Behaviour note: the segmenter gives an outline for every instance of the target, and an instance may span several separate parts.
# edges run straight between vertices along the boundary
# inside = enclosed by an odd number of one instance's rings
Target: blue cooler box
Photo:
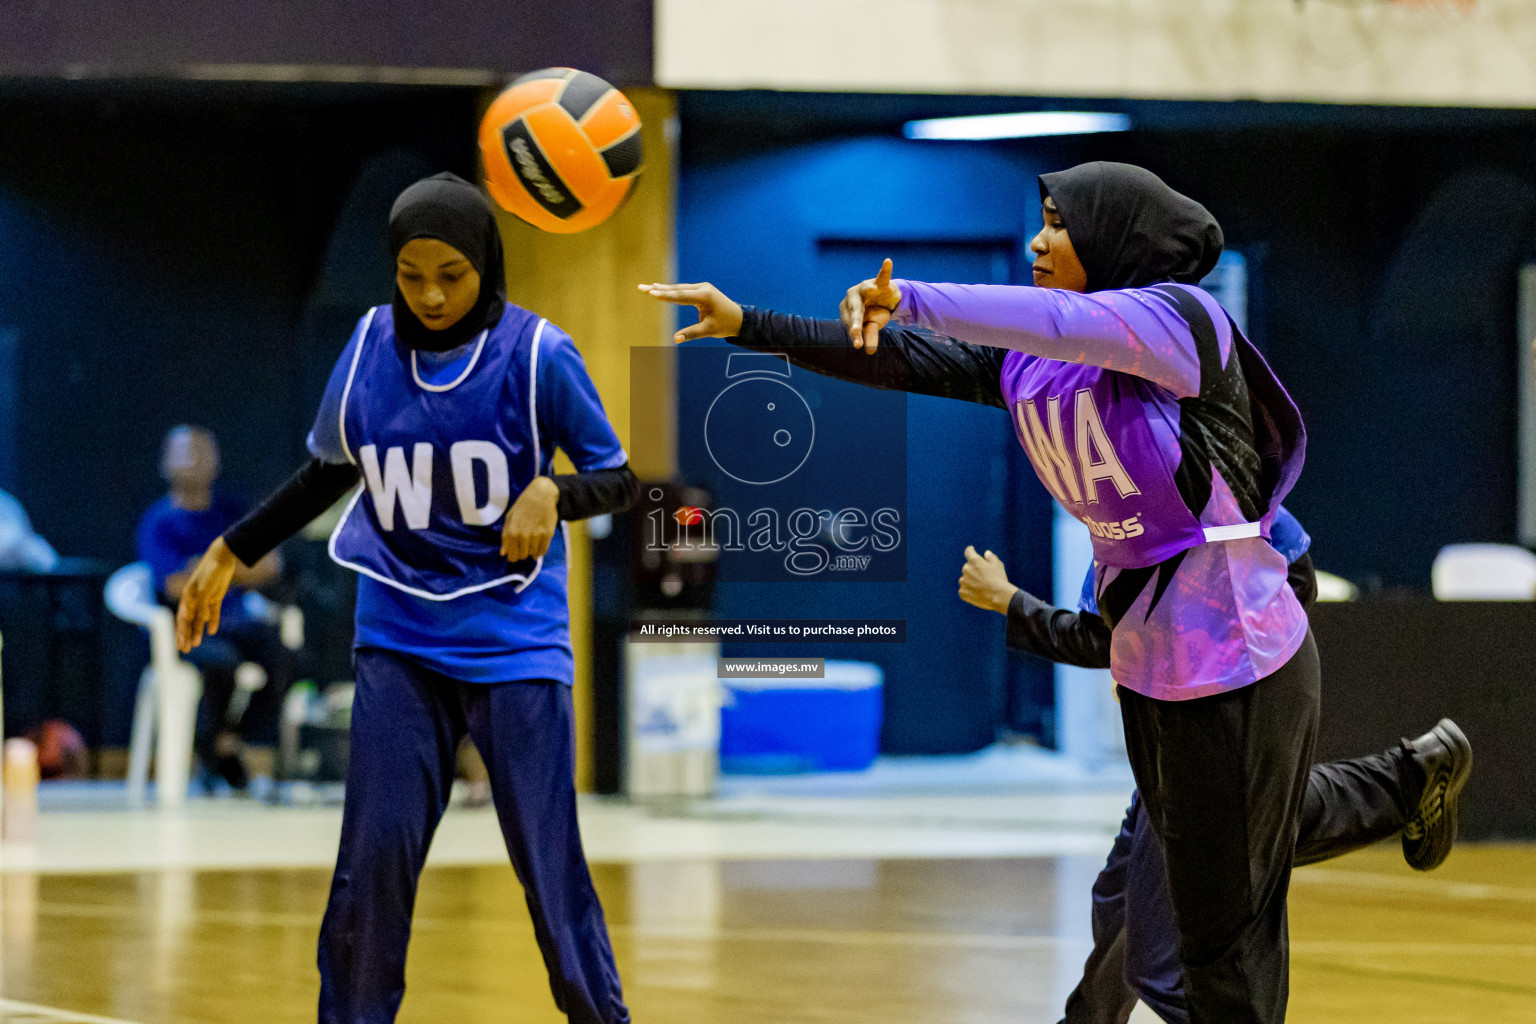
[[[722,680],[726,699],[721,714],[721,770],[730,774],[778,774],[825,771],[858,771],[869,767],[877,755],[883,715],[883,672],[873,663],[826,660],[824,679],[736,678]]]

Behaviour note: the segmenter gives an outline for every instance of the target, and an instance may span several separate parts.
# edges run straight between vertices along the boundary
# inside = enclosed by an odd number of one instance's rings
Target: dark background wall
[[[1015,580],[1039,593],[1050,593],[1051,537],[1049,498],[1037,487],[1003,410],[914,395],[906,400],[904,424],[870,412],[861,438],[817,442],[848,445],[841,462],[882,464],[894,442],[906,449],[892,471],[905,474],[905,582],[818,581],[770,584],[738,578],[730,555],[722,559],[716,611],[723,617],[845,617],[905,619],[908,632],[904,645],[786,645],[774,652],[754,643],[739,654],[853,657],[876,662],[885,673],[884,749],[892,754],[973,751],[994,741],[1000,725],[1052,741],[1051,676],[1048,667],[1005,656],[1000,616],[965,605],[954,595],[966,544],[998,552]],[[685,118],[678,209],[678,272],[682,280],[710,280],[741,302],[809,316],[834,317],[843,288],[877,270],[881,256],[894,255],[899,272],[908,276],[1008,283],[1028,272],[1023,248],[1039,212],[1014,200],[1043,168],[1017,150],[922,147],[891,138],[842,139],[754,151],[715,146]],[[720,389],[685,359],[679,363],[679,464],[689,481],[708,485],[727,507],[753,507],[753,492],[715,469],[689,411]],[[825,408],[847,409],[870,401],[866,388],[822,379],[807,381]],[[821,470],[831,478],[851,472],[835,462]],[[836,490],[830,478],[819,490]]]
[[[1536,606],[1526,602],[1436,602],[1427,596],[1400,596],[1317,606],[1311,619],[1325,670],[1321,723],[1315,755],[1318,762],[1351,757],[1423,734],[1441,717],[1452,717],[1475,746],[1474,768],[1460,806],[1460,835],[1470,839],[1536,839],[1536,765],[1532,765],[1528,725],[1536,708],[1529,681],[1536,624]]]
[[[162,489],[155,470],[160,439],[171,424],[190,422],[210,426],[222,441],[227,484],[251,496],[273,486],[297,465],[314,405],[350,322],[343,313],[339,336],[308,337],[306,313],[340,267],[325,275],[327,250],[360,173],[385,154],[405,150],[415,166],[472,173],[475,93],[469,90],[358,93],[325,89],[271,93],[228,88],[223,95],[188,95],[171,88],[130,100],[96,89],[0,96],[0,137],[26,141],[0,148],[0,329],[15,333],[17,372],[2,384],[14,391],[13,478],[0,481],[31,511],[37,529],[65,554],[131,561],[135,517]],[[373,302],[387,299],[390,273],[381,243],[368,248],[366,231],[332,259],[373,278]],[[381,189],[362,218],[380,239],[392,192]],[[353,286],[348,296],[356,304],[368,289]]]
[[[187,421],[212,428],[223,448],[224,488],[251,500],[283,480],[305,456],[304,439],[327,376],[361,311],[391,295],[385,218],[394,197],[410,180],[443,168],[472,175],[479,90],[224,86],[198,89],[161,83],[137,87],[131,100],[107,84],[16,88],[0,91],[0,137],[25,143],[0,147],[0,334],[11,339],[0,389],[0,486],[18,495],[40,533],[64,555],[95,557],[113,567],[135,559],[134,528],[144,509],[164,490],[157,469],[160,440],[170,426]],[[125,744],[134,686],[147,654],[139,631],[107,620],[103,689],[96,712],[59,704],[88,698],[59,693],[39,638],[7,635],[6,674],[12,732],[35,725],[25,712],[49,707],[87,729],[90,742]],[[317,541],[288,544],[293,592],[310,613],[310,673],[323,682],[349,675],[351,580],[330,565]],[[36,623],[11,616],[7,633],[36,633]]]

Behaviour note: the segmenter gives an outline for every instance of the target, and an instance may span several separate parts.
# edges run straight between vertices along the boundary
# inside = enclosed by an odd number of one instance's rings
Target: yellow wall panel
[[[574,339],[637,474],[643,478],[671,477],[675,469],[675,427],[672,400],[644,402],[643,422],[631,424],[630,349],[635,346],[671,346],[673,310],[636,291],[638,283],[672,279],[674,264],[674,185],[676,106],[673,95],[661,89],[635,89],[627,93],[641,116],[645,159],[643,176],[625,206],[603,225],[576,235],[552,235],[530,227],[510,214],[499,214],[506,257],[508,299],[555,322]],[[591,783],[592,660],[590,544],[583,523],[571,524],[570,605],[576,676],[578,787],[586,791]],[[675,388],[670,360],[646,360],[658,367],[640,386],[670,397]],[[573,471],[563,456],[556,464],[556,472]],[[632,430],[645,435],[646,443],[634,445]]]

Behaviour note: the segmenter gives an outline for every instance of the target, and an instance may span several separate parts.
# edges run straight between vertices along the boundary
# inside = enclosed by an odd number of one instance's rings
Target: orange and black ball
[[[495,99],[482,120],[479,138],[489,193],[502,207],[538,228],[555,233],[574,233],[599,225],[617,209],[636,185],[642,166],[641,123],[635,108],[622,93],[595,75],[569,68],[551,68],[522,76]]]

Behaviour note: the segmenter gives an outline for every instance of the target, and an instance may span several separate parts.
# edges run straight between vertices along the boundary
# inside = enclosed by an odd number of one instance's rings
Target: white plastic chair
[[[302,611],[297,605],[280,605],[256,591],[246,591],[243,596],[244,613],[250,619],[266,623],[277,630],[280,643],[290,651],[296,652],[303,648],[305,641],[305,619]],[[265,687],[269,681],[267,671],[261,664],[247,660],[238,666],[235,673],[236,688],[228,713],[231,718],[238,718],[243,715],[254,693]]]
[[[1432,566],[1432,585],[1434,596],[1440,600],[1536,600],[1536,554],[1518,546],[1497,544],[1456,544],[1443,547]]]
[[[147,786],[151,744],[156,743],[157,804],[162,808],[177,808],[185,802],[190,781],[196,713],[202,687],[201,676],[195,667],[180,658],[175,641],[174,614],[155,600],[152,572],[147,563],[137,562],[123,567],[110,576],[103,591],[106,607],[120,619],[143,627],[149,633],[151,660],[139,679],[130,747],[128,791],[130,806],[143,806]]]
[[[1317,592],[1316,599],[1319,603],[1330,602],[1347,602],[1357,600],[1359,596],[1359,589],[1355,584],[1339,576],[1320,570],[1315,572]]]

